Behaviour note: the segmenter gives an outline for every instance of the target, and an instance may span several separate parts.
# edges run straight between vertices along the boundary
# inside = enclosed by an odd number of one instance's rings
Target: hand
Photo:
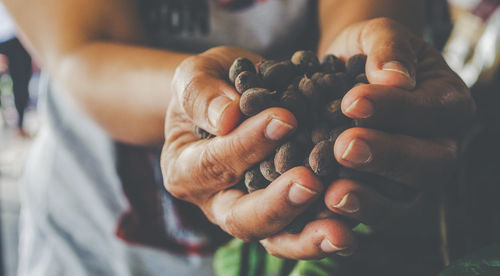
[[[363,127],[351,128],[342,133],[336,141],[334,148],[334,156],[341,165],[365,173],[371,173],[373,176],[350,179],[339,179],[327,187],[325,198],[326,206],[333,212],[378,227],[390,226],[391,222],[419,207],[424,194],[440,192],[444,184],[450,180],[455,168],[460,149],[460,136],[466,129],[475,111],[475,105],[468,89],[462,81],[447,65],[438,51],[397,23],[388,19],[375,19],[354,25],[346,29],[336,40],[327,52],[337,55],[346,60],[351,56],[361,53],[367,55],[366,75],[371,84],[357,86],[350,90],[342,100],[342,112],[349,117],[358,121]],[[294,247],[276,247],[280,244],[290,243],[298,238],[288,234],[280,234],[266,239],[261,242],[269,251],[278,256],[283,255]],[[407,189],[416,193],[413,197],[398,198],[388,197],[378,189],[373,189],[375,185],[391,185],[386,189],[403,191]],[[274,252],[274,248],[285,249]],[[380,184],[380,179],[386,180]]]
[[[232,62],[237,57],[244,56],[255,62],[262,58],[241,49],[229,47],[218,47],[186,60],[178,67],[173,82],[173,88],[178,96],[172,102],[167,113],[165,131],[166,140],[162,154],[162,169],[166,189],[174,196],[198,205],[211,221],[230,234],[245,241],[261,240],[279,232],[318,198],[323,189],[323,185],[312,172],[304,167],[297,167],[283,174],[265,189],[248,194],[234,187],[239,181],[245,171],[267,157],[281,142],[297,128],[297,121],[291,113],[282,108],[270,108],[240,123],[239,96],[227,80],[227,73]],[[346,224],[334,219],[324,219],[309,223],[301,234],[293,235],[293,239],[267,246],[269,252],[279,252],[280,256],[292,258],[317,258],[338,250],[349,250],[355,247],[355,242],[350,229]],[[208,140],[197,140],[192,131],[194,124],[218,136]]]
[[[340,135],[334,146],[334,154],[339,163],[347,167],[385,177],[388,182],[417,191],[418,195],[440,193],[444,183],[449,182],[454,172],[460,152],[460,138],[469,125],[475,111],[475,105],[468,89],[462,81],[447,65],[438,51],[421,39],[414,36],[400,25],[388,19],[375,19],[348,28],[336,41],[330,50],[345,57],[362,52],[368,56],[366,71],[371,84],[358,86],[349,91],[342,101],[342,110],[348,116],[359,121],[364,128],[352,128]],[[414,200],[396,200],[388,198],[358,181],[341,179],[329,186],[325,198],[327,206],[333,211],[372,225],[382,225],[410,211],[413,207],[418,205],[419,196]]]

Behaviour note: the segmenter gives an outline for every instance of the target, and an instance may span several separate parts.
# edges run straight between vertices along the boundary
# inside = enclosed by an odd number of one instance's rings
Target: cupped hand
[[[297,167],[286,172],[270,184],[267,188],[248,194],[234,187],[242,178],[245,171],[264,159],[287,137],[292,134],[297,127],[297,121],[289,111],[279,108],[270,108],[240,123],[239,96],[227,79],[227,73],[232,62],[236,57],[244,56],[255,62],[262,58],[248,52],[234,47],[218,47],[187,59],[178,67],[173,82],[173,88],[177,95],[172,101],[167,112],[165,131],[166,140],[162,153],[162,168],[165,187],[175,197],[188,201],[200,207],[208,219],[230,234],[245,241],[260,240],[280,232],[298,215],[305,211],[320,195],[323,190],[323,185],[310,170],[304,167]],[[355,246],[355,241],[349,228],[346,224],[334,219],[323,219],[310,224],[299,234],[281,234],[283,241],[266,246],[269,251],[281,256],[291,258],[316,258],[340,250],[349,250]],[[195,124],[217,136],[211,139],[197,140],[192,131]]]
[[[328,186],[324,202],[332,211],[372,225],[386,224],[399,216],[406,214],[415,206],[423,193],[440,193],[444,184],[449,182],[455,171],[461,148],[460,140],[470,124],[475,112],[475,104],[468,89],[462,81],[448,66],[437,50],[421,39],[413,35],[401,25],[388,19],[375,19],[349,27],[338,38],[329,50],[345,58],[360,53],[367,54],[366,74],[370,84],[357,86],[350,90],[342,100],[342,109],[345,115],[358,121],[361,127],[349,129],[340,135],[334,146],[334,154],[338,162],[346,167],[384,177],[388,183],[417,192],[411,199],[394,199],[383,195],[369,184],[355,179],[341,179]]]

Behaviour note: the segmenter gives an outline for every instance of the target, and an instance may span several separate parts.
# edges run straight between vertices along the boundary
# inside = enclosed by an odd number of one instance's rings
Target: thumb
[[[330,50],[341,56],[348,57],[359,53],[367,55],[366,72],[367,77],[370,83],[391,86],[406,89],[413,89],[416,85],[416,74],[417,58],[412,41],[414,40],[410,31],[400,24],[388,18],[379,18],[354,25],[345,30],[337,39]]]

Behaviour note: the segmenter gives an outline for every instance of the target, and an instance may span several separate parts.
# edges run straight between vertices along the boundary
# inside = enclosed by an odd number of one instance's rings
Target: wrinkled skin
[[[166,116],[166,139],[162,156],[162,166],[166,189],[176,197],[197,204],[211,221],[230,234],[245,241],[260,240],[268,252],[276,256],[299,259],[321,258],[333,252],[343,255],[350,255],[358,244],[348,224],[333,217],[324,216],[307,224],[300,234],[291,234],[280,231],[326,190],[323,200],[331,211],[373,225],[389,224],[394,219],[411,211],[421,197],[407,201],[394,200],[385,197],[370,187],[354,180],[342,179],[329,183],[323,183],[306,167],[297,167],[286,172],[264,189],[248,194],[232,187],[241,179],[245,170],[262,160],[297,127],[297,121],[290,112],[279,108],[270,108],[238,124],[241,116],[238,107],[239,95],[228,82],[226,74],[235,57],[244,56],[255,62],[261,58],[242,49],[230,47],[217,47],[185,60],[178,68],[172,85],[178,97],[172,101]],[[358,86],[350,90],[342,100],[342,111],[346,116],[360,121],[364,127],[347,129],[338,137],[332,153],[343,166],[380,175],[401,185],[411,187],[420,193],[437,193],[452,175],[459,155],[459,141],[475,111],[475,105],[467,88],[457,75],[451,71],[438,52],[394,21],[382,18],[362,22],[345,29],[328,50],[344,59],[359,53],[367,54],[366,74],[371,84]],[[194,123],[219,137],[209,140],[197,140],[192,133]]]

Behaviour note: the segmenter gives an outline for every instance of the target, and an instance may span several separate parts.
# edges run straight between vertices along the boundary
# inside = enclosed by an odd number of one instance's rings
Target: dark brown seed
[[[334,55],[328,55],[324,56],[321,62],[321,71],[327,73],[345,72],[345,65],[343,61],[338,58]]]
[[[240,109],[243,114],[250,117],[268,108],[276,105],[275,97],[277,92],[262,88],[251,88],[246,90],[243,94],[240,99]]]
[[[260,171],[261,173],[265,179],[272,182],[273,181],[281,175],[277,172],[276,171],[274,164],[274,155],[273,157],[267,160],[262,161],[260,164]]]
[[[318,72],[309,77],[305,74],[299,83],[298,88],[301,93],[308,99],[310,103],[312,108],[317,107],[321,101],[324,95],[324,91],[320,85],[321,80],[323,76],[323,73]]]
[[[263,87],[262,82],[254,72],[247,71],[243,71],[236,77],[235,82],[235,87],[237,91],[240,95],[244,93],[247,89],[252,88]]]
[[[369,84],[369,82],[365,73],[363,73],[358,75],[357,75],[354,80],[354,83],[358,84],[359,83]]]
[[[244,181],[246,187],[248,192],[251,193],[257,190],[265,188],[269,185],[269,181],[265,179],[263,175],[261,174],[260,169],[258,166],[255,167],[245,172]]]
[[[339,99],[334,101],[327,104],[324,114],[325,119],[329,122],[331,126],[335,127],[340,125],[345,124],[351,119],[347,117],[342,113],[341,106],[342,101],[343,100]]]
[[[307,105],[307,101],[304,97],[298,90],[292,86],[287,88],[282,94],[279,101],[279,106],[288,110],[293,113],[296,118],[299,122],[304,122],[307,117],[308,106]]]
[[[296,51],[291,58],[291,63],[295,65],[295,66],[301,74],[311,74],[317,71],[318,71],[319,65],[319,61],[315,53],[311,51]]]
[[[311,168],[316,175],[321,176],[328,176],[335,175],[338,170],[338,164],[335,159],[333,149],[333,142],[326,140],[320,142],[314,147],[309,156],[309,163]]]
[[[305,152],[302,146],[298,143],[293,141],[289,141],[279,147],[275,156],[274,161],[275,168],[278,173],[282,174],[290,169],[301,165],[304,157]]]
[[[326,100],[333,100],[342,98],[346,93],[348,88],[346,88],[347,84],[344,77],[345,73],[329,74],[325,74],[319,79],[318,83],[325,96]]]
[[[367,56],[362,54],[358,54],[353,56],[352,56],[347,62],[346,68],[347,74],[353,78],[359,75],[360,74],[365,73],[365,68],[366,64]]]
[[[334,143],[335,145],[335,142],[340,134],[349,128],[351,127],[347,125],[342,126],[336,127],[331,130],[330,129],[328,140]]]
[[[311,140],[314,145],[322,141],[327,140],[330,138],[330,130],[328,127],[324,126],[320,126],[315,128],[311,131]]]
[[[243,57],[238,57],[240,58],[235,59],[229,70],[229,78],[232,83],[234,83],[236,79],[237,76],[242,72],[247,71],[255,73],[255,67],[253,63],[248,59]]]
[[[193,128],[193,132],[195,136],[199,139],[209,139],[214,137],[216,136],[209,133],[201,128],[195,125]]]
[[[274,89],[281,89],[285,88],[295,79],[296,75],[293,65],[288,61],[277,62],[275,61],[270,61],[264,62],[259,66],[259,73],[267,87]]]

